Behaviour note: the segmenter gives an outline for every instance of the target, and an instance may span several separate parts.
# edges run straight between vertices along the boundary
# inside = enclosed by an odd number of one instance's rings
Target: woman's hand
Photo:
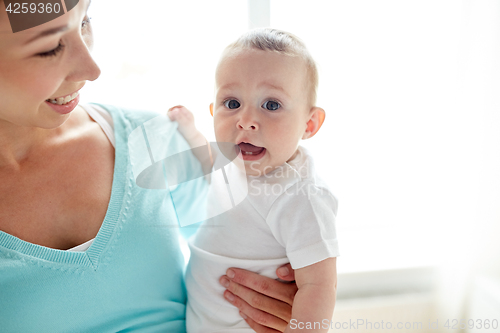
[[[225,275],[220,278],[219,282],[227,289],[223,294],[226,299],[240,310],[240,314],[253,330],[254,329],[257,333],[280,332],[284,332],[291,318],[293,300],[298,289],[295,282],[290,283],[282,282],[248,271],[236,268],[229,268]],[[286,281],[294,281],[294,273],[289,263],[281,267],[276,272],[279,278]]]

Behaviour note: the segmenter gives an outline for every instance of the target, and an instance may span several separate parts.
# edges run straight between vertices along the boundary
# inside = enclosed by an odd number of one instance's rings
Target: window
[[[83,102],[98,102],[124,106],[141,110],[165,111],[172,106],[183,104],[195,113],[197,127],[210,138],[213,132],[212,119],[209,112],[209,104],[213,101],[214,87],[214,75],[217,62],[224,47],[247,30],[247,3],[243,1],[224,0],[210,1],[191,0],[175,1],[165,1],[149,0],[139,1],[108,0],[92,2],[89,14],[92,18],[95,42],[93,55],[102,70],[101,78],[90,84],[83,95]]]
[[[342,256],[339,260],[339,272],[345,272],[434,265],[451,255],[456,239],[468,240],[469,224],[477,218],[475,207],[492,191],[485,188],[495,174],[492,166],[486,175],[482,162],[487,154],[483,144],[494,132],[482,118],[482,108],[493,105],[491,80],[487,76],[493,63],[499,49],[488,46],[499,26],[480,26],[484,22],[499,22],[485,20],[481,13],[496,13],[489,9],[475,12],[478,16],[471,19],[471,3],[446,0],[399,1],[395,0],[320,1],[279,0],[141,1],[105,0],[93,2],[91,8],[96,41],[94,54],[103,71],[100,79],[90,84],[84,96],[85,100],[121,105],[139,109],[164,111],[177,104],[184,104],[195,113],[197,126],[210,140],[214,139],[208,105],[212,101],[215,66],[224,47],[252,26],[265,25],[268,20],[272,27],[290,31],[303,39],[319,65],[320,77],[318,103],[327,113],[325,124],[314,138],[302,143],[314,153],[318,171],[339,199],[338,230]],[[257,20],[255,15],[260,12],[267,17]]]

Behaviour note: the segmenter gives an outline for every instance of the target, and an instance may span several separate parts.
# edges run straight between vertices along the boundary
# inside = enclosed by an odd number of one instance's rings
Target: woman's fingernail
[[[233,277],[234,279],[235,273],[233,270],[229,269],[228,269],[226,275],[230,278],[232,279]]]
[[[247,316],[243,313],[240,311],[239,313],[242,318],[247,319]]]
[[[230,283],[230,282],[227,278],[223,277],[222,279],[221,277],[221,284],[226,288],[228,288]]]
[[[285,276],[289,274],[289,271],[287,267],[282,267],[278,269],[278,270],[280,274],[280,275]]]
[[[228,292],[227,292],[224,294],[226,298],[227,299],[231,302],[235,301],[234,300],[234,295],[232,293]]]

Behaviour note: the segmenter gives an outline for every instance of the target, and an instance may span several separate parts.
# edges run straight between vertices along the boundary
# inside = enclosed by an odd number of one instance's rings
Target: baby
[[[276,268],[289,261],[294,269],[298,290],[292,306],[292,319],[284,332],[327,332],[333,315],[336,293],[336,258],[339,254],[335,225],[337,201],[323,181],[316,175],[310,153],[298,144],[300,140],[311,138],[320,129],[325,117],[324,110],[315,106],[318,77],[315,63],[303,43],[292,34],[274,29],[256,29],[248,32],[226,48],[221,57],[216,72],[216,101],[209,106],[214,120],[216,142],[228,142],[239,146],[241,167],[226,168],[227,174],[244,172],[248,181],[248,194],[240,204],[224,213],[204,221],[198,232],[189,241],[191,256],[186,273],[186,284],[188,292],[187,333],[210,332],[253,332],[236,308],[223,299],[224,288],[217,282],[230,266],[243,268],[274,278]],[[185,107],[177,106],[169,110],[169,117],[179,123],[179,130],[193,148],[208,144],[202,134],[195,128],[193,116]],[[210,196],[218,195],[213,189]]]

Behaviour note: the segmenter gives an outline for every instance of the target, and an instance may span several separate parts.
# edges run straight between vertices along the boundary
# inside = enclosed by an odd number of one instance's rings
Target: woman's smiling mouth
[[[57,98],[53,99],[48,99],[44,102],[48,105],[55,111],[60,114],[64,115],[69,113],[75,109],[79,102],[79,95],[80,97],[78,90],[72,94]]]
[[[68,103],[75,99],[78,95],[79,93],[78,91],[66,96],[60,97],[53,99],[48,99],[45,101],[52,103],[52,104],[63,105]]]

